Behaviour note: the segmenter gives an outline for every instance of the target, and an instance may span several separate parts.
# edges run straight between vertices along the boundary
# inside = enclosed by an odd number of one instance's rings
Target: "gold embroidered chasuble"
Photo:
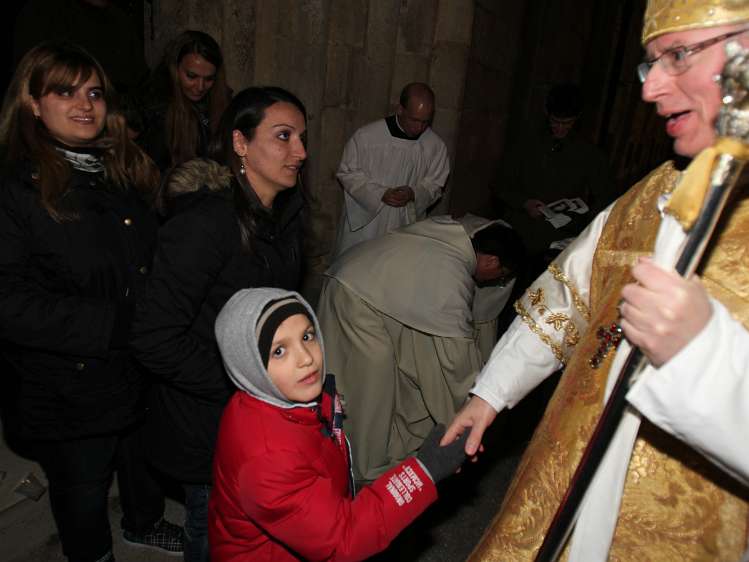
[[[555,283],[563,284],[567,298],[574,303],[575,314],[556,313],[547,295],[560,295],[558,287],[548,292],[537,281],[516,304],[516,309],[530,329],[551,347],[556,357],[568,365],[518,468],[498,514],[469,559],[473,561],[526,561],[534,558],[602,410],[607,375],[614,353],[610,352],[596,370],[588,363],[600,346],[596,328],[615,323],[621,288],[631,280],[630,269],[639,256],[652,254],[660,221],[657,198],[673,189],[679,175],[670,162],[660,166],[616,202],[597,243],[591,274],[589,303],[584,302],[577,287],[555,263],[549,267]],[[746,546],[749,492],[687,446],[643,419],[629,465],[620,512],[608,560],[616,561],[738,561]],[[749,328],[749,198],[731,206],[700,272],[707,290],[727,307],[744,326]]]

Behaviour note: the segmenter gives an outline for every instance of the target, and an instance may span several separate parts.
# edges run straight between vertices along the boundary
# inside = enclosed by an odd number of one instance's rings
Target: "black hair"
[[[299,314],[306,316],[310,323],[314,326],[315,321],[310,312],[296,297],[288,296],[268,302],[263,309],[256,325],[256,338],[258,347],[258,351],[263,365],[267,368],[271,352],[272,345],[276,332],[281,324],[290,317]]]
[[[512,228],[500,223],[495,223],[473,234],[472,243],[475,252],[495,256],[499,259],[501,265],[507,272],[505,277],[510,278],[518,276],[524,266],[526,257],[525,247],[519,234]]]
[[[304,104],[294,94],[280,87],[250,87],[238,93],[231,101],[223,115],[209,150],[212,159],[230,168],[237,181],[233,182],[235,202],[239,219],[243,247],[248,250],[254,237],[257,213],[262,211],[260,203],[245,175],[240,172],[242,161],[233,149],[233,133],[236,129],[250,142],[253,138],[257,127],[264,118],[266,108],[280,102],[293,104],[302,114],[306,122],[307,115]]]
[[[241,163],[233,148],[233,131],[238,129],[249,142],[254,138],[255,130],[265,116],[265,110],[272,105],[279,102],[290,103],[299,109],[306,121],[306,110],[304,104],[292,93],[279,87],[250,87],[238,93],[232,100],[226,109],[222,117],[211,147],[211,155],[219,162],[230,167],[238,176]]]
[[[578,117],[583,111],[584,101],[581,89],[576,84],[568,83],[561,83],[553,86],[549,91],[546,97],[545,105],[547,114],[559,118],[573,118]]]

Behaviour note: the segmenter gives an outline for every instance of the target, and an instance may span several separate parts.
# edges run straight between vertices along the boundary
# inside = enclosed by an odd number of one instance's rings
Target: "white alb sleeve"
[[[713,314],[709,322],[694,339],[669,361],[658,369],[648,369],[633,386],[627,397],[630,403],[654,424],[693,447],[719,466],[745,483],[749,485],[749,450],[744,441],[749,422],[749,332],[731,316],[728,309],[712,298]]]

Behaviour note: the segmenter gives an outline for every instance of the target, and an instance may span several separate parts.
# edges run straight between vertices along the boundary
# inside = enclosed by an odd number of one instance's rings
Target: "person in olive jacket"
[[[301,244],[303,200],[297,184],[299,171],[306,157],[305,143],[306,117],[304,106],[294,95],[279,88],[248,88],[234,97],[221,121],[212,152],[219,163],[199,159],[187,162],[172,172],[164,185],[160,203],[168,217],[159,232],[153,269],[135,316],[132,345],[138,358],[158,379],[147,425],[153,465],[184,485],[186,495],[185,560],[208,560],[207,529],[207,506],[210,489],[212,459],[220,416],[233,388],[223,366],[214,334],[214,322],[222,307],[238,289],[265,286],[296,290],[301,280]]]
[[[151,263],[157,223],[147,204],[159,175],[150,160],[127,138],[124,118],[111,108],[112,87],[98,62],[81,48],[69,43],[42,43],[23,57],[7,93],[0,118],[0,142],[3,152],[3,169],[0,178],[0,353],[7,370],[4,374],[4,427],[15,444],[41,464],[49,483],[49,495],[64,554],[73,562],[113,561],[108,514],[108,494],[113,472],[117,468],[125,537],[141,545],[182,551],[182,529],[162,520],[165,499],[148,472],[139,444],[138,430],[144,415],[143,392],[147,379],[132,359],[127,347],[134,307]],[[155,544],[149,540],[161,533],[175,539],[171,545]]]

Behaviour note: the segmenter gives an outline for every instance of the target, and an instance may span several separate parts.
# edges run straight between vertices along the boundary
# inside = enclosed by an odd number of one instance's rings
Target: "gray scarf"
[[[105,167],[100,156],[84,152],[75,152],[63,147],[57,146],[56,148],[70,164],[74,169],[85,172],[92,173],[99,173],[104,171]]]

